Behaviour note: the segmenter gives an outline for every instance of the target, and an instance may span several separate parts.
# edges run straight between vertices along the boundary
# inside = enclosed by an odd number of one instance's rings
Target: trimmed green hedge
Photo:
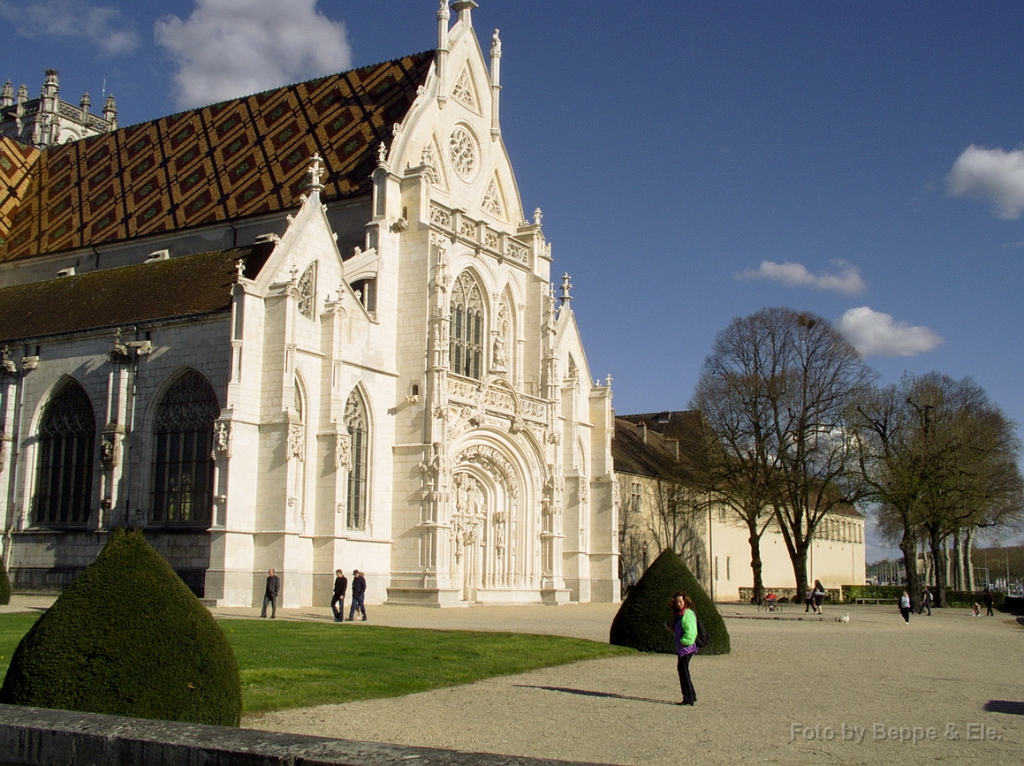
[[[241,691],[239,671],[234,653],[219,625],[155,550],[144,539],[141,532],[116,529],[96,561],[87,567],[24,637],[13,655],[0,695],[0,703],[219,725],[238,726],[241,714]]]
[[[632,589],[615,616],[610,631],[610,643],[647,652],[675,653],[673,635],[663,626],[672,619],[670,600],[675,591],[684,591],[693,601],[698,615],[711,637],[710,643],[699,651],[703,654],[726,654],[730,652],[730,640],[724,621],[714,604],[675,551],[666,549],[658,557]]]
[[[11,588],[9,579],[1,557],[0,559],[0,605],[7,605],[10,603],[11,593]]]
[[[898,600],[901,596],[906,587],[893,585],[844,585],[842,588],[844,601],[851,602],[858,598],[879,599],[891,599]]]

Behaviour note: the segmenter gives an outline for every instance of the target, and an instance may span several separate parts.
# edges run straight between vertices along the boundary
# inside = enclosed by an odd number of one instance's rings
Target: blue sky
[[[593,376],[613,375],[614,407],[620,414],[685,408],[714,337],[731,319],[770,305],[786,305],[834,320],[888,382],[907,371],[972,376],[1016,423],[1024,422],[1024,224],[1024,13],[1012,2],[740,2],[661,0],[627,4],[605,0],[479,0],[473,23],[485,43],[496,26],[502,31],[502,128],[527,212],[541,206],[558,273],[568,272]],[[145,121],[191,106],[435,47],[437,0],[162,0],[0,0],[0,21],[7,31],[0,49],[0,76],[38,96],[45,68],[60,69],[62,98],[75,104],[87,89],[97,112],[103,88],[116,94],[121,125]]]

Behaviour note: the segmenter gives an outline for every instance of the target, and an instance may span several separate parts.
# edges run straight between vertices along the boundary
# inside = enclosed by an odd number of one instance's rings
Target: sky
[[[659,0],[628,4],[609,0],[479,0],[473,23],[485,46],[496,27],[502,36],[502,129],[528,219],[539,206],[555,260],[552,273],[571,275],[573,304],[594,378],[613,377],[614,407],[619,414],[686,409],[715,335],[733,320],[767,306],[787,306],[832,320],[888,384],[907,372],[971,376],[1016,423],[1024,423],[1024,15],[1018,2],[750,2]],[[59,69],[62,98],[75,104],[87,90],[97,112],[104,93],[115,93],[120,125],[150,120],[173,112],[436,47],[436,0],[0,0],[0,78],[38,95],[46,68]],[[890,553],[869,537],[868,561]]]

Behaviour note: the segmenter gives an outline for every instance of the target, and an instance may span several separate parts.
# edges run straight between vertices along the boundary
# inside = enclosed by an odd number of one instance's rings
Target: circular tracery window
[[[458,126],[451,135],[449,148],[452,162],[457,173],[466,180],[473,174],[476,167],[476,144],[468,131]]]

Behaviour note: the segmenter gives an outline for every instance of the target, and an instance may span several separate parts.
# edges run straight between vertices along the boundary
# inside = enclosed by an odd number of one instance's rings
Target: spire
[[[457,0],[451,6],[458,14],[457,22],[462,24],[467,28],[472,28],[472,18],[471,14],[472,10],[478,7],[478,3],[473,0]]]
[[[494,29],[490,51],[491,65],[490,71],[491,79],[492,111],[491,132],[492,140],[496,140],[500,135],[500,121],[499,117],[500,99],[500,74],[501,42],[498,29]]]
[[[448,0],[440,0],[440,5],[437,13],[438,27],[438,42],[436,55],[438,83],[437,97],[440,107],[443,107],[447,100],[447,68],[449,19],[450,15],[448,4]]]
[[[106,98],[103,110],[103,119],[111,123],[111,130],[115,130],[117,127],[117,111],[115,99],[113,93],[111,93]]]
[[[14,92],[11,81],[8,79],[0,92],[0,108],[9,106],[14,103]]]
[[[317,152],[310,158],[310,164],[307,171],[309,182],[308,188],[311,192],[319,194],[325,188],[321,182],[324,172],[323,160]]]
[[[84,93],[80,102],[80,107],[83,113],[87,115],[89,111],[91,104],[91,100],[88,92]]]
[[[560,298],[562,307],[568,307],[571,300],[570,290],[571,290],[573,286],[570,281],[570,276],[566,273],[562,276],[561,289],[561,293]]]

